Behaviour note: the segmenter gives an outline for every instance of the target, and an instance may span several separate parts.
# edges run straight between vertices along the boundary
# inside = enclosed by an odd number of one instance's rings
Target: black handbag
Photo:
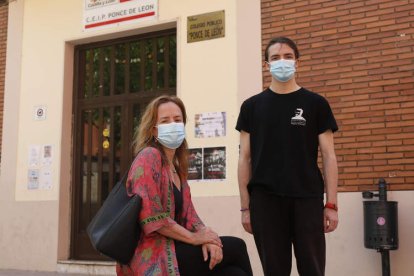
[[[129,197],[126,190],[126,185],[127,174],[121,179],[111,191],[101,207],[90,223],[87,228],[87,232],[92,244],[96,250],[122,264],[128,264],[132,257],[137,246],[141,231],[138,221],[138,217],[141,206],[141,198],[137,195]]]

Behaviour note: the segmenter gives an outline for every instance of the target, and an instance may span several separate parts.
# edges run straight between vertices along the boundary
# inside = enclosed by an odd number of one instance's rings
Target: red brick
[[[382,86],[398,84],[399,82],[399,80],[397,79],[392,79],[388,80],[376,81],[370,83],[369,85],[372,86]]]
[[[381,9],[368,12],[366,12],[366,16],[373,16],[387,14],[393,13],[392,14],[396,11],[395,10],[394,8],[387,8],[385,9]],[[378,4],[378,1],[377,2]]]
[[[400,30],[404,28],[410,28],[410,23],[402,23],[398,24],[391,24],[387,26],[384,26],[380,28],[381,32],[384,32],[396,30]],[[388,19],[387,21],[389,21]]]
[[[380,3],[379,5],[379,9],[382,9],[393,8],[397,6],[407,5],[408,4],[408,0],[404,0],[400,1],[394,1],[387,3]]]
[[[299,85],[308,87],[326,97],[330,103],[337,120],[340,130],[335,136],[335,146],[340,172],[339,183],[339,191],[359,191],[365,189],[377,188],[374,178],[389,177],[388,173],[402,171],[414,171],[414,87],[414,39],[414,25],[412,19],[414,15],[414,0],[397,2],[389,0],[313,1],[311,6],[308,1],[274,1],[271,6],[266,0],[267,7],[279,5],[284,9],[296,8],[296,13],[286,14],[281,26],[287,28],[293,39],[300,39],[298,43],[303,57],[298,76]],[[414,177],[407,173],[401,175],[392,178],[393,189],[414,189]],[[271,34],[283,34],[284,31],[272,32],[263,27],[262,40],[268,39]],[[344,172],[344,168],[358,170],[359,167],[371,167],[373,171],[361,172]],[[264,70],[263,77],[265,85],[270,79],[270,74]],[[309,27],[295,30],[296,26],[303,23],[310,23]],[[382,159],[377,160],[378,154],[385,154]],[[271,22],[276,22],[281,19],[273,18]],[[268,12],[265,19],[271,17]]]

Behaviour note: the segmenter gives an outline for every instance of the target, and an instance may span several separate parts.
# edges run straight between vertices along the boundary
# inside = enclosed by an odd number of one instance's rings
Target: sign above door
[[[84,7],[83,24],[84,30],[93,30],[112,26],[112,27],[127,23],[136,23],[140,21],[157,18],[158,12],[158,0],[84,0]]]

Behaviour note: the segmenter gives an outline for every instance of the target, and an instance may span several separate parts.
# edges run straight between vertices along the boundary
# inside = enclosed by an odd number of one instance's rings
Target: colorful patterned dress
[[[116,269],[117,275],[126,276],[155,276],[180,275],[176,257],[174,240],[160,234],[156,231],[164,226],[178,223],[179,224],[190,231],[194,232],[205,226],[197,215],[191,200],[190,189],[186,180],[182,180],[181,186],[183,198],[183,202],[182,211],[178,222],[174,220],[175,214],[175,210],[173,188],[168,165],[162,165],[162,161],[161,154],[158,149],[151,147],[147,147],[140,152],[135,159],[128,174],[127,189],[129,194],[138,194],[142,199],[142,208],[138,218],[142,229],[141,236],[133,257],[129,265],[122,265],[118,264]]]

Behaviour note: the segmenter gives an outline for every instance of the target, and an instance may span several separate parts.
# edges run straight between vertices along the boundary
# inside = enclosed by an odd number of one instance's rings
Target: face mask
[[[295,61],[293,60],[288,60],[280,59],[282,60],[273,61],[270,63],[270,72],[275,79],[281,82],[286,82],[293,78],[294,75],[296,70],[295,65]]]
[[[158,135],[157,140],[164,146],[171,149],[175,149],[179,147],[182,143],[185,137],[185,133],[184,124],[182,123],[169,123],[167,124],[161,124],[157,126],[158,130]]]

